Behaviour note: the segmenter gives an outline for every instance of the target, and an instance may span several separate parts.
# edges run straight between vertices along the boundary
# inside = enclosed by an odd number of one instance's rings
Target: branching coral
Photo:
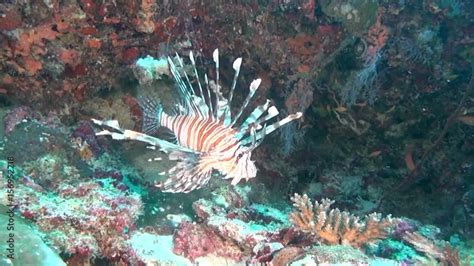
[[[360,247],[366,243],[385,238],[388,233],[388,229],[397,221],[389,216],[382,218],[380,214],[374,213],[368,215],[362,220],[357,216],[351,215],[350,213],[337,209],[329,209],[334,202],[328,199],[324,199],[320,202],[316,201],[313,204],[307,195],[302,195],[296,194],[291,198],[294,203],[293,205],[296,209],[290,215],[290,219],[295,226],[305,232],[314,234],[324,242],[328,244],[346,244],[356,247]]]
[[[350,106],[354,105],[358,100],[368,101],[369,104],[373,104],[377,98],[377,94],[380,88],[381,83],[378,77],[378,73],[377,68],[380,63],[382,55],[381,53],[377,53],[368,62],[362,69],[352,74],[351,76],[341,90],[341,97],[342,101],[345,105]]]

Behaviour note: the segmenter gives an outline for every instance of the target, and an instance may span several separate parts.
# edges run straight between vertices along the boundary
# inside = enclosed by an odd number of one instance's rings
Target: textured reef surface
[[[22,1],[10,0],[0,2],[0,252],[2,265],[362,265],[474,265],[474,2],[467,0],[351,0],[235,1],[65,0]],[[187,56],[193,50],[202,82],[204,72],[211,81],[217,79],[212,54],[217,47],[220,53],[220,84],[216,86],[227,98],[233,79],[233,62],[238,56],[244,59],[234,96],[233,112],[245,100],[252,80],[260,78],[261,83],[249,111],[268,100],[280,110],[279,118],[301,112],[302,118],[284,126],[264,141],[251,155],[259,172],[256,177],[233,186],[229,181],[214,177],[201,189],[187,193],[165,193],[155,186],[175,162],[142,143],[116,140],[97,134],[100,130],[91,119],[117,120],[122,128],[141,132],[144,116],[138,100],[140,95],[156,95],[167,112],[172,113],[180,101],[169,65],[168,56],[194,81],[196,77]],[[172,142],[174,137],[165,129],[155,133]],[[178,64],[176,53],[184,58],[183,65]]]

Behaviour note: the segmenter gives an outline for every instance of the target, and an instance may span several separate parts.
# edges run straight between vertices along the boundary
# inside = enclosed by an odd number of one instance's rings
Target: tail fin
[[[143,113],[142,124],[142,129],[143,133],[148,134],[152,134],[156,132],[160,126],[160,121],[163,110],[162,106],[159,100],[159,98],[151,96],[140,95],[138,98],[138,102],[141,108]]]

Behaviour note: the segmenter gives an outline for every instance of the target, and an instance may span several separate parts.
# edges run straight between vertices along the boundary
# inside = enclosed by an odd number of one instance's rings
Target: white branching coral
[[[315,201],[314,205],[306,194],[302,195],[296,194],[291,198],[293,205],[296,209],[290,214],[290,219],[294,225],[303,231],[309,233],[316,235],[323,242],[327,244],[344,244],[356,247],[360,247],[366,243],[385,238],[388,234],[388,230],[396,223],[397,219],[392,219],[390,215],[383,219],[379,213],[373,213],[366,216],[361,220],[359,217],[338,209],[331,209],[330,206],[335,202],[328,199],[322,199],[321,202]]]

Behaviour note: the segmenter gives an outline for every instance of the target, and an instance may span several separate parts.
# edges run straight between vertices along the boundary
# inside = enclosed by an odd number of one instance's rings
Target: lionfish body
[[[143,112],[143,133],[120,128],[116,120],[101,121],[93,119],[94,123],[113,129],[113,131],[103,130],[97,135],[109,135],[116,139],[132,139],[148,143],[164,152],[169,154],[169,159],[177,161],[176,165],[168,171],[169,178],[164,182],[156,185],[164,191],[169,192],[188,192],[200,188],[208,182],[215,170],[225,179],[232,179],[231,184],[236,185],[242,178],[247,180],[256,176],[257,168],[251,159],[251,152],[260,144],[264,137],[283,125],[300,117],[301,113],[292,114],[281,120],[269,125],[265,123],[279,114],[278,110],[267,101],[254,109],[246,119],[237,126],[237,122],[262,81],[256,78],[250,85],[250,92],[237,113],[233,117],[230,110],[230,106],[240,69],[242,58],[235,59],[233,66],[235,73],[228,99],[224,97],[220,91],[218,49],[213,52],[213,57],[216,67],[216,81],[210,81],[204,74],[205,89],[201,84],[192,52],[190,57],[199,91],[193,88],[190,78],[183,70],[184,66],[183,59],[177,55],[178,68],[172,59],[168,57],[168,63],[184,103],[178,105],[179,114],[171,115],[166,113],[157,99],[143,97],[139,97],[139,102]],[[170,130],[176,138],[176,144],[150,135],[160,127],[164,127]],[[211,98],[211,90],[215,96]]]

